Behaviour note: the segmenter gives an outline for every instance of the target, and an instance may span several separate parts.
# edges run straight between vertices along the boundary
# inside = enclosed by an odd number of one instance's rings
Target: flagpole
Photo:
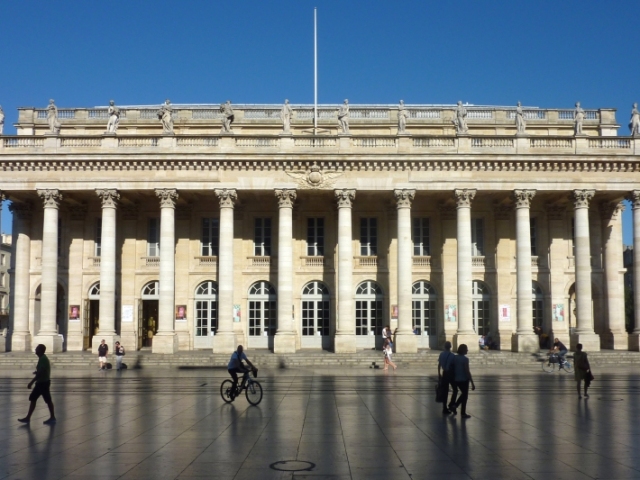
[[[317,135],[317,80],[317,8],[314,8],[314,128],[313,132],[314,136]]]

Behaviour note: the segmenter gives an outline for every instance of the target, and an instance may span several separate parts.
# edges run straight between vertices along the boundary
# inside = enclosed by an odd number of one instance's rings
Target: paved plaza
[[[470,394],[468,420],[441,414],[441,407],[434,402],[435,370],[401,369],[396,374],[370,369],[306,369],[260,370],[259,379],[265,388],[263,403],[252,408],[243,397],[225,405],[219,394],[220,383],[228,376],[223,369],[150,369],[100,372],[96,369],[64,370],[53,368],[52,393],[58,421],[53,427],[41,424],[49,415],[41,399],[29,426],[16,421],[27,413],[30,372],[2,370],[0,388],[3,415],[0,421],[0,479],[57,479],[253,479],[289,478],[332,479],[552,479],[556,480],[640,478],[640,388],[637,367],[605,367],[597,369],[590,399],[578,400],[572,374],[544,374],[537,366],[472,368],[478,389]]]

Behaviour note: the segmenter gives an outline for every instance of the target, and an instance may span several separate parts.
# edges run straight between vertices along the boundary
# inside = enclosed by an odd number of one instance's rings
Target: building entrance
[[[320,282],[311,282],[304,287],[302,297],[302,306],[301,310],[302,318],[302,329],[301,348],[318,348],[327,349],[331,348],[331,337],[329,336],[330,302],[329,292],[326,286]]]
[[[273,339],[276,331],[277,325],[276,294],[275,289],[268,282],[260,281],[251,286],[249,293],[248,312],[248,348],[273,348]]]
[[[356,291],[355,305],[356,335],[356,348],[382,348],[383,308],[383,293],[381,289],[375,282],[368,281],[359,285]]]
[[[159,294],[159,281],[154,281],[147,284],[143,287],[141,298],[138,304],[138,349],[152,347],[153,338],[157,332],[158,328]]]

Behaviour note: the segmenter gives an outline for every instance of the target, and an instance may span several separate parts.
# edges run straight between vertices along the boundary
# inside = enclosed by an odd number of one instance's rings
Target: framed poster
[[[509,322],[511,321],[510,312],[510,305],[508,304],[504,304],[499,306],[500,322]]]
[[[121,320],[123,322],[133,322],[133,316],[134,306],[132,305],[122,305],[122,309]]]
[[[557,304],[553,304],[552,307],[553,317],[553,321],[562,322],[566,321],[565,320],[564,304],[559,303]]]
[[[391,310],[391,318],[394,319],[398,319],[398,305],[392,305]]]
[[[236,304],[233,307],[233,322],[238,323],[240,322],[241,318],[241,310],[240,305]]]
[[[78,305],[70,305],[69,308],[69,320],[79,320],[80,318],[80,306]]]
[[[445,306],[445,321],[452,322],[456,322],[457,320],[457,304],[448,304],[446,305]]]
[[[176,317],[175,317],[177,321],[186,321],[186,312],[187,306],[185,305],[176,305]]]

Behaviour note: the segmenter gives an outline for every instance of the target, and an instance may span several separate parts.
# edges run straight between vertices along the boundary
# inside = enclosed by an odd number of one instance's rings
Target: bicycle
[[[548,373],[551,373],[557,370],[562,370],[566,373],[572,373],[574,370],[573,364],[566,359],[562,360],[557,353],[548,353],[548,359],[542,362],[542,370]]]
[[[220,389],[220,393],[223,400],[227,403],[232,403],[236,398],[240,396],[244,389],[247,401],[254,406],[258,405],[261,401],[263,396],[263,390],[261,385],[258,381],[253,379],[249,376],[249,372],[246,372],[243,376],[241,384],[234,389],[232,380],[227,379],[222,382]],[[253,370],[254,377],[257,377],[257,370]]]

